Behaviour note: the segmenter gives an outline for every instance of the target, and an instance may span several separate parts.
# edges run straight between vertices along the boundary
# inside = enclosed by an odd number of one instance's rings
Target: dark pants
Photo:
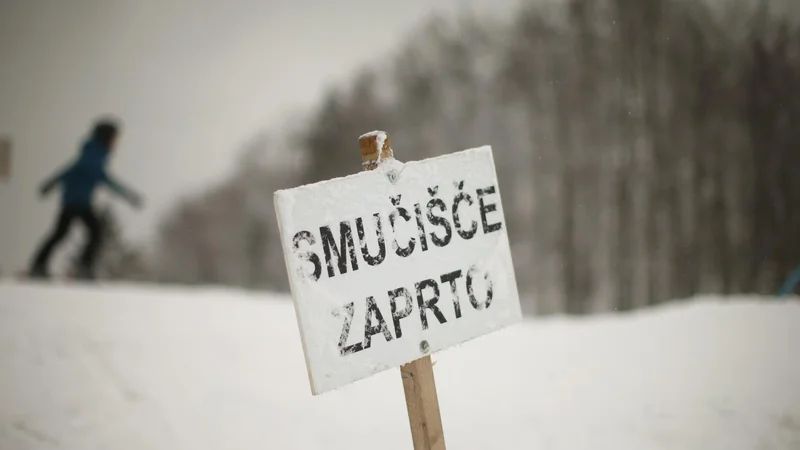
[[[80,258],[81,269],[87,273],[92,273],[94,262],[101,244],[101,224],[91,207],[66,207],[62,208],[57,220],[55,228],[40,247],[34,259],[32,272],[45,275],[48,271],[48,265],[52,253],[67,235],[74,220],[79,219],[86,227],[88,231],[88,238]]]

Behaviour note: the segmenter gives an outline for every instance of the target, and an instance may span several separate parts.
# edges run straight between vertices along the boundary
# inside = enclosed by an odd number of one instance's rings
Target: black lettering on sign
[[[328,277],[335,277],[335,272],[333,264],[333,257],[336,258],[340,274],[347,274],[347,257],[349,257],[354,271],[358,270],[358,264],[356,256],[354,242],[349,221],[342,221],[340,224],[340,243],[341,251],[336,245],[332,232],[328,226],[322,226],[320,230],[323,247],[327,265]]]
[[[404,286],[396,289],[386,291],[388,296],[394,332],[393,336],[390,326],[381,309],[373,296],[365,297],[365,319],[363,340],[351,345],[347,345],[355,313],[355,306],[352,302],[333,312],[334,317],[341,317],[343,321],[338,347],[341,356],[345,356],[366,350],[371,348],[373,336],[382,335],[387,343],[403,337],[402,320],[412,316],[414,305],[414,294]],[[414,284],[422,331],[430,329],[429,314],[432,313],[440,324],[446,324],[447,320],[440,308],[440,285],[433,279],[424,279]],[[489,274],[472,265],[466,273],[466,287],[470,303],[475,310],[485,310],[490,307],[493,299],[493,283]],[[456,320],[463,316],[458,289],[458,281],[465,275],[461,269],[440,275],[441,284],[449,283]],[[476,280],[482,275],[484,279],[486,295],[476,295]]]
[[[496,211],[496,203],[487,204],[484,203],[484,197],[495,193],[496,191],[495,186],[490,186],[484,189],[478,189],[477,193],[479,201],[480,211],[483,228],[485,234],[501,230],[502,226],[501,222],[489,224],[486,216],[488,213]]]
[[[486,282],[486,300],[483,302],[479,302],[476,297],[473,287],[473,280],[476,275],[480,275],[476,266],[472,266],[467,273],[466,282],[467,290],[471,304],[477,310],[487,309],[491,304],[493,296],[493,285],[488,272],[483,275]]]
[[[423,331],[424,330],[428,329],[428,323],[426,309],[430,309],[441,325],[447,322],[439,309],[436,305],[439,299],[440,294],[438,285],[435,280],[430,279],[426,279],[415,284],[418,305],[420,313],[420,317]],[[424,298],[423,292],[426,288],[430,288],[433,290],[433,294],[431,298],[427,299]]]
[[[430,233],[431,240],[436,247],[445,247],[450,241],[452,237],[452,230],[449,222],[444,216],[438,216],[434,214],[434,209],[437,209],[442,212],[447,211],[447,207],[443,200],[436,198],[432,198],[427,204],[427,218],[430,223],[435,226],[439,226],[444,228],[444,237],[439,237],[433,232]],[[433,187],[428,189],[429,194],[433,197],[437,195],[438,190],[438,186]]]
[[[471,207],[474,203],[472,196],[463,191],[464,181],[454,183],[459,192],[454,198],[452,209],[453,218],[453,222],[457,232],[463,239],[468,240],[474,237],[478,228],[478,224],[476,221],[472,221],[472,226],[468,229],[463,229],[461,223],[459,212],[459,207],[462,202],[466,202]]]
[[[461,318],[461,309],[460,300],[457,289],[456,281],[461,278],[462,274],[461,270],[457,270],[447,274],[442,275],[440,279],[442,283],[448,283],[450,284],[456,318]]]
[[[381,218],[379,213],[375,213],[373,217],[375,225],[378,245],[378,252],[377,256],[372,256],[368,251],[363,222],[361,217],[357,218],[356,223],[357,231],[359,238],[362,256],[369,266],[373,266],[381,264],[385,258],[386,255],[385,240],[381,222]]]
[[[350,331],[351,328],[355,310],[353,301],[344,307],[344,321],[340,337],[338,346],[341,356],[344,356],[358,352],[363,350],[363,343],[361,342],[348,346],[346,346]],[[334,316],[340,316],[339,311],[334,311]]]
[[[302,278],[309,277],[314,281],[317,281],[321,275],[322,268],[319,256],[315,252],[308,250],[299,250],[300,242],[305,241],[310,245],[314,245],[316,242],[314,235],[308,231],[304,230],[296,233],[293,238],[293,248],[296,254],[301,260],[312,263],[314,267],[312,274],[306,274],[302,268],[298,269],[299,274]]]
[[[407,257],[413,253],[415,246],[415,240],[411,237],[406,247],[402,247],[398,244],[396,236],[397,235],[396,224],[398,216],[402,218],[407,222],[411,220],[411,216],[407,210],[399,205],[401,197],[401,195],[391,198],[391,200],[396,209],[390,213],[389,217],[393,232],[395,236],[393,243],[393,248],[396,254],[402,257]]]
[[[382,333],[387,342],[391,341],[393,338],[379,308],[378,308],[374,298],[371,296],[366,298],[366,308],[365,331],[363,345],[363,349],[367,349],[371,347],[371,339],[374,334]],[[377,322],[377,324],[373,324],[373,316]]]
[[[411,293],[405,288],[399,288],[388,292],[391,308],[392,317],[395,330],[395,335],[397,339],[402,338],[402,332],[400,322],[400,320],[409,316],[412,312],[413,306]],[[402,310],[398,310],[397,301],[399,297],[405,298],[405,306]]]
[[[416,222],[417,222],[418,234],[420,242],[420,247],[422,251],[427,251],[428,247],[426,233],[424,227],[422,210],[420,205],[418,202],[415,206]]]

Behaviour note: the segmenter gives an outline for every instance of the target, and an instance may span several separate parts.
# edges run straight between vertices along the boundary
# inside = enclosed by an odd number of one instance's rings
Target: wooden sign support
[[[426,356],[409,363],[402,365],[400,369],[404,390],[414,450],[445,450],[446,448],[432,364],[430,356]],[[361,136],[359,140],[361,152],[363,170],[373,170],[377,168],[381,161],[393,158],[393,152],[388,134],[384,132],[373,132]],[[420,345],[421,349],[427,347],[427,343],[423,341]]]
[[[0,181],[6,180],[10,179],[11,175],[11,140],[0,137]]]

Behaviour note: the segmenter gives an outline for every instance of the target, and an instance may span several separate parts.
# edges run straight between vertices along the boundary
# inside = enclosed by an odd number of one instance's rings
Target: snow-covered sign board
[[[383,162],[376,170],[275,192],[275,204],[290,284],[313,394],[319,394],[518,322],[522,316],[491,147],[486,146],[420,161],[403,164],[393,159]]]
[[[11,144],[10,140],[0,137],[0,180],[7,179],[10,177],[11,171]]]

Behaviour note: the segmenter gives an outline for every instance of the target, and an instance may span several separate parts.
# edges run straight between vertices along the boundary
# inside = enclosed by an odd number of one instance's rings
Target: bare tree
[[[565,2],[526,2],[509,23],[468,15],[449,21],[437,17],[416,31],[394,59],[361,70],[351,82],[330,91],[300,130],[293,130],[288,145],[255,139],[241,168],[230,180],[182,203],[163,224],[159,249],[163,279],[190,282],[219,282],[262,288],[285,289],[285,276],[269,194],[275,189],[352,173],[352,153],[358,134],[377,128],[392,130],[393,143],[410,161],[484,144],[493,144],[514,260],[527,311],[585,313],[612,308],[624,310],[705,293],[775,292],[789,272],[800,264],[800,179],[795,172],[800,163],[800,18],[789,2],[779,11],[780,1],[758,4],[744,0],[693,2],[681,0],[569,0]],[[304,163],[285,168],[279,164],[287,153],[305,155]]]

